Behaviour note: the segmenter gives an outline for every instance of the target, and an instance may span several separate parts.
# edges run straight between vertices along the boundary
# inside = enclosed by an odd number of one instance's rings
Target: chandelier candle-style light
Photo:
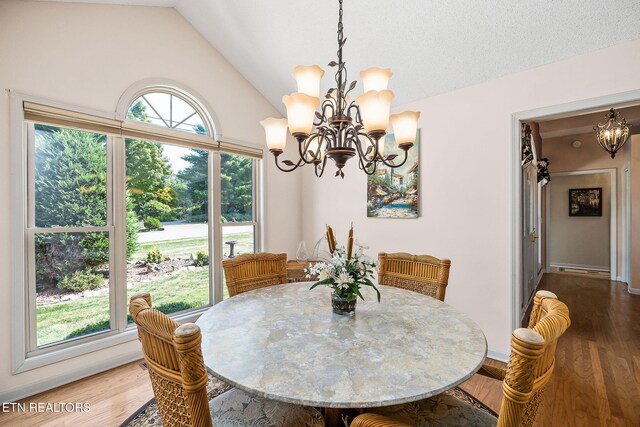
[[[622,148],[628,139],[629,133],[629,126],[626,122],[625,118],[620,119],[620,113],[611,108],[605,117],[609,120],[604,123],[600,123],[593,128],[596,132],[597,140],[601,147],[607,151],[611,156],[612,159],[615,158],[616,152]]]
[[[335,76],[336,86],[328,90],[321,104],[319,96],[321,79],[325,72],[317,65],[295,67],[293,71],[298,91],[283,97],[288,118],[268,118],[259,122],[265,129],[267,147],[274,156],[277,167],[284,172],[290,172],[306,164],[313,164],[318,177],[323,175],[328,157],[334,161],[338,169],[335,175],[344,178],[343,168],[349,159],[357,155],[359,159],[359,167],[369,175],[375,174],[379,162],[391,168],[400,167],[406,162],[409,150],[415,142],[419,112],[408,111],[398,114],[390,115],[391,102],[395,95],[387,86],[392,73],[390,69],[374,67],[361,71],[364,93],[349,103],[349,94],[356,86],[357,82],[353,80],[347,88],[347,72],[342,55],[342,49],[347,39],[343,38],[342,7],[343,0],[339,0],[338,41],[337,61],[331,61],[328,65],[337,69]],[[384,153],[384,138],[390,121],[393,128],[398,148],[404,152],[404,158],[399,162],[395,160],[399,154]],[[298,161],[283,160],[281,165],[278,158],[285,151],[287,131],[298,141]]]

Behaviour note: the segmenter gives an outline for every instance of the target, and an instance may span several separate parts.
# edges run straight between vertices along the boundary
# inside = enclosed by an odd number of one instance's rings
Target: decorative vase
[[[355,311],[357,300],[355,297],[352,301],[348,301],[346,297],[343,297],[336,295],[335,291],[333,291],[331,297],[333,312],[340,315],[355,315]]]
[[[299,263],[303,264],[307,262],[308,260],[308,252],[306,247],[306,243],[303,239],[299,244],[296,254],[296,258]]]

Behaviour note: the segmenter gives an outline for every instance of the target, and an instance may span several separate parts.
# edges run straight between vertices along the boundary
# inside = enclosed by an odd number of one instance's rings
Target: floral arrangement
[[[318,281],[312,285],[310,289],[323,285],[331,287],[337,297],[344,298],[348,301],[354,301],[358,297],[365,300],[360,291],[361,286],[371,286],[376,292],[379,303],[381,294],[371,279],[376,266],[376,262],[362,252],[369,247],[357,244],[356,252],[353,252],[353,225],[350,230],[347,247],[337,247],[331,227],[327,227],[327,239],[332,257],[329,261],[315,263],[306,268],[307,278],[318,277]]]

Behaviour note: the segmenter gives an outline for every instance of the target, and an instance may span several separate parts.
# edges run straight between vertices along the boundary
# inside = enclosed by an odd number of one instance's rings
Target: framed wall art
[[[417,218],[419,214],[419,197],[420,167],[419,163],[420,155],[420,129],[418,129],[414,145],[408,152],[407,161],[400,167],[392,168],[380,163],[376,172],[367,178],[367,216],[379,218]],[[385,138],[384,151],[385,155],[399,151],[396,144],[394,134],[387,134]],[[405,154],[398,154],[400,159]]]
[[[569,216],[573,217],[596,216],[602,216],[602,187],[598,188],[569,189]]]

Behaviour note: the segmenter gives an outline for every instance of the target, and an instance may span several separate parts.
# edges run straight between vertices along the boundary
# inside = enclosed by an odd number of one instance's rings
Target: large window
[[[210,298],[209,277],[209,158],[209,151],[157,143],[141,140],[126,139],[126,162],[127,216],[136,218],[143,223],[137,235],[135,250],[130,255],[127,270],[128,297],[142,291],[152,293],[154,307],[168,314],[209,305]]]
[[[256,169],[254,159],[246,156],[226,153],[222,153],[220,170],[221,180],[221,209],[222,235],[224,246],[224,258],[249,253],[254,253],[256,249],[257,206],[256,199]],[[228,298],[228,289],[224,283],[224,297]],[[233,245],[233,254],[230,252]]]
[[[110,339],[136,339],[128,313],[128,298],[138,292],[151,292],[154,308],[184,320],[191,320],[205,308],[227,295],[221,264],[233,246],[235,255],[253,252],[260,248],[260,223],[258,196],[260,151],[231,143],[221,143],[214,138],[213,126],[197,103],[174,91],[160,90],[135,95],[123,120],[107,119],[56,107],[24,102],[23,168],[25,180],[17,185],[24,193],[24,242],[19,242],[24,251],[24,296],[20,298],[25,320],[17,347],[24,347],[23,364],[33,355],[63,358],[94,350]],[[47,363],[42,356],[31,368]]]
[[[35,124],[31,126],[31,150],[33,154],[33,203],[30,207],[28,243],[32,281],[29,292],[31,299],[35,301],[35,320],[32,324],[31,347],[40,347],[110,329],[110,306],[111,282],[110,278],[111,252],[114,231],[110,206],[111,184],[107,166],[110,161],[110,153],[105,135]]]

